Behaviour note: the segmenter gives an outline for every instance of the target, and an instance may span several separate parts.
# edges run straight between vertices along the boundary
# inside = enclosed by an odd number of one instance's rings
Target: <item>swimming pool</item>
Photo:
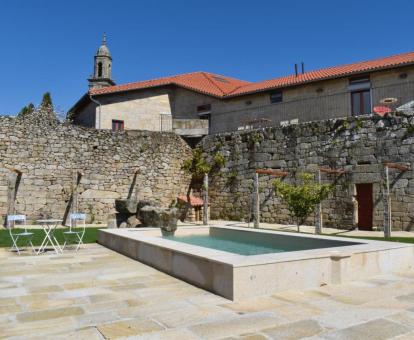
[[[235,227],[219,226],[197,227],[180,227],[174,237],[163,237],[160,230],[155,228],[121,229],[103,229],[99,231],[98,242],[109,248],[199,287],[233,300],[238,300],[250,297],[273,294],[280,291],[292,289],[307,289],[328,284],[335,284],[353,280],[365,279],[376,275],[413,269],[414,260],[414,246],[409,244],[367,240],[351,240],[346,238],[310,235]]]
[[[248,231],[211,228],[208,234],[196,234],[169,236],[163,236],[163,239],[227,252],[246,256],[288,252],[313,249],[333,247],[340,247],[354,245],[360,243],[348,241],[347,242],[339,241],[312,239],[300,239],[303,242],[298,242],[298,237],[286,235],[274,237],[276,235],[269,234],[253,233]]]

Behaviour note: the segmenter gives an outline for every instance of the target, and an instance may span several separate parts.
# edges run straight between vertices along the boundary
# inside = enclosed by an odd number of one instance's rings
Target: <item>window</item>
[[[371,97],[370,90],[364,90],[360,91],[355,91],[351,93],[352,114],[357,116],[358,115],[370,114],[371,112]]]
[[[348,88],[351,94],[351,99],[352,115],[360,115],[369,114],[372,112],[371,107],[371,103],[370,78],[365,76],[366,77],[359,77],[350,79]]]
[[[102,64],[100,61],[98,64],[98,77],[102,77]]]
[[[124,121],[120,120],[112,120],[112,130],[113,132],[122,131],[124,130]]]
[[[283,96],[282,91],[277,91],[270,93],[270,102],[273,103],[279,103],[283,101]]]
[[[203,104],[205,105],[201,105],[197,106],[197,113],[201,114],[205,114],[211,112],[211,104]]]
[[[370,78],[368,77],[359,77],[355,78],[351,78],[349,81],[349,85],[348,87],[349,91],[353,91],[370,89]]]

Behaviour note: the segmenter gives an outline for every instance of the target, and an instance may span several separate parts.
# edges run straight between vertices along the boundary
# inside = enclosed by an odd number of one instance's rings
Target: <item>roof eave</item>
[[[409,62],[401,64],[387,66],[383,67],[379,67],[365,70],[345,73],[340,75],[333,76],[329,76],[312,80],[303,81],[298,83],[294,83],[286,85],[277,86],[264,88],[246,92],[235,94],[223,95],[223,99],[233,98],[241,96],[270,91],[277,89],[281,89],[299,86],[307,84],[314,83],[327,80],[338,79],[356,75],[364,74],[374,72],[396,68],[400,68],[414,65],[414,62]]]
[[[163,84],[155,85],[144,87],[138,88],[122,89],[109,92],[95,93],[91,93],[92,96],[99,96],[110,95],[118,93],[136,91],[149,90],[147,89],[158,88],[163,87],[174,86],[186,89],[195,92],[199,93],[216,98],[223,98],[223,95],[219,96],[214,94],[198,90],[193,88],[189,86],[185,86],[180,84],[172,83],[167,83]]]
[[[88,100],[88,99],[90,100],[89,96],[89,92],[87,92],[67,111],[67,115],[68,114],[71,112],[75,113],[76,116],[76,110],[83,106]]]

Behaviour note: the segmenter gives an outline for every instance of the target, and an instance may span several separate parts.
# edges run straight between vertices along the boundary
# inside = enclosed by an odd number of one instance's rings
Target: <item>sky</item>
[[[331,1],[221,0],[198,1],[182,0],[169,1],[85,0],[58,1],[48,0],[2,0],[0,4],[0,61],[1,69],[0,114],[15,114],[24,106],[31,102],[39,105],[43,92],[50,91],[55,105],[59,111],[67,111],[88,89],[87,79],[93,70],[93,57],[100,44],[103,33],[107,35],[108,45],[113,58],[113,78],[117,84],[142,80],[195,71],[207,71],[250,81],[257,81],[292,74],[296,63],[305,62],[305,70],[310,70],[397,54],[414,50],[414,27],[412,20],[414,1],[410,0],[365,0]]]

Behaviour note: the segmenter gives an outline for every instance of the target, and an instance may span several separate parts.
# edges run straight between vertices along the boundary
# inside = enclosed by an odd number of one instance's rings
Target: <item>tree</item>
[[[314,182],[313,175],[309,173],[303,173],[298,177],[301,179],[302,183],[298,185],[294,185],[282,182],[280,179],[275,180],[274,183],[275,192],[286,204],[291,215],[295,220],[298,232],[300,232],[300,227],[314,210],[317,204],[318,204],[329,196],[333,189],[333,185],[325,184],[319,184]]]
[[[50,92],[45,92],[42,99],[41,106],[42,108],[47,109],[53,110],[53,105],[51,96]]]
[[[196,148],[193,150],[193,154],[191,159],[187,159],[184,163],[182,167],[188,174],[191,174],[194,179],[199,179],[203,177],[205,173],[209,173],[211,170],[212,166],[208,164],[208,163],[203,155],[203,152],[201,148]]]
[[[26,107],[25,105],[18,114],[17,116],[20,117],[24,116],[28,114],[30,114],[34,111],[35,107],[33,103],[29,103]]]

